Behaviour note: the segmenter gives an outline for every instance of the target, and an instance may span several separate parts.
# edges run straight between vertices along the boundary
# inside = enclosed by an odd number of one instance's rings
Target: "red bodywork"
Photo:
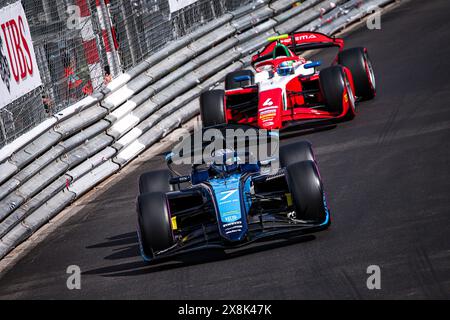
[[[343,109],[342,113],[331,112],[320,106],[324,104],[324,100],[320,90],[320,84],[319,79],[320,73],[316,71],[312,75],[295,77],[285,84],[284,89],[286,93],[284,98],[282,94],[283,89],[277,88],[260,91],[259,84],[225,91],[225,101],[227,122],[256,125],[260,128],[269,129],[281,129],[287,122],[305,120],[332,119],[341,118],[351,111],[347,92],[343,96]],[[295,52],[330,47],[337,47],[341,52],[344,45],[343,39],[329,37],[323,34],[314,32],[300,32],[291,35],[287,38],[279,41],[290,49],[292,57],[286,58],[285,57],[273,59],[272,53],[277,43],[273,42],[269,44],[261,51],[252,57],[252,64],[257,73],[261,67],[271,65],[275,69],[278,64],[284,61],[289,60],[305,62],[304,58],[298,56]],[[350,69],[344,69],[354,93],[354,85]]]

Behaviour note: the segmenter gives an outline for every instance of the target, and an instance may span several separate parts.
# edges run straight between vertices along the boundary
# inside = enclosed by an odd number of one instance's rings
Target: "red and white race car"
[[[257,54],[252,57],[252,65],[255,71],[249,70],[240,70],[226,75],[225,90],[212,90],[203,93],[200,98],[200,110],[204,127],[233,123],[253,125],[263,129],[280,129],[295,123],[328,119],[354,118],[356,101],[372,99],[376,93],[375,75],[366,48],[360,47],[343,50],[344,44],[343,39],[331,37],[317,32],[297,32],[269,38],[270,43]],[[302,52],[328,47],[337,47],[339,51],[332,65],[317,71],[320,61],[311,61],[297,55]]]

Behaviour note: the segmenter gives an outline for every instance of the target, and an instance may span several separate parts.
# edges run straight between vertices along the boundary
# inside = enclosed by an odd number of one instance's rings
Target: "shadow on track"
[[[280,237],[274,240],[259,242],[237,249],[229,249],[225,250],[215,249],[207,249],[200,251],[159,259],[152,263],[148,263],[141,260],[94,269],[82,273],[85,275],[100,275],[105,277],[134,276],[189,266],[234,258],[253,253],[269,250],[300,243],[314,240],[316,237],[312,234],[302,235],[286,237]],[[116,252],[103,258],[106,260],[115,260],[124,259],[132,257],[140,257],[137,234],[134,232],[124,234],[108,238],[106,239],[109,241],[86,247],[89,249],[104,247],[113,247],[125,244],[132,244],[124,248],[114,249]]]
[[[326,121],[322,120],[321,122],[317,122],[308,124],[300,124],[289,126],[284,129],[280,131],[280,139],[288,139],[294,137],[300,137],[304,135],[320,132],[326,131],[334,129],[338,126],[338,122],[334,121]]]

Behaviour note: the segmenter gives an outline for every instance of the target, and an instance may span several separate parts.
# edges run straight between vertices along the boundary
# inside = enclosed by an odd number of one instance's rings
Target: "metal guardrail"
[[[215,86],[223,80],[227,73],[249,66],[250,54],[264,45],[267,37],[300,29],[312,29],[332,33],[367,14],[370,8],[387,4],[393,0],[350,1],[342,0],[327,1],[317,0],[307,0],[297,7],[294,0],[278,0],[272,2],[264,1],[257,7],[250,5],[215,20],[146,59],[126,73],[113,80],[103,92],[97,92],[56,115],[54,120],[48,121],[13,145],[0,151],[0,259],[68,205],[105,179],[118,171],[138,155],[199,112],[198,97],[200,93]],[[336,15],[334,19],[321,20],[323,14]]]

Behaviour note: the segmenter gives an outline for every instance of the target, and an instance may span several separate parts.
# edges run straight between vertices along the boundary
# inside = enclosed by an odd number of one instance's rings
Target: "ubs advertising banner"
[[[198,1],[199,0],[169,0],[169,4],[170,12],[173,13],[181,9]]]
[[[36,88],[42,84],[31,37],[29,26],[21,2],[19,1],[0,9],[0,109],[27,93]]]

